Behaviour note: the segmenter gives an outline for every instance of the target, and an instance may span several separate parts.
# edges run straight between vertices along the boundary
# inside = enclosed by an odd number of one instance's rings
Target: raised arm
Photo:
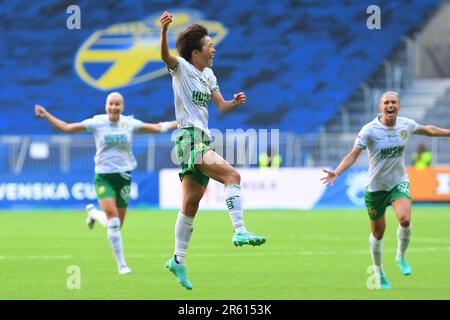
[[[333,185],[334,183],[340,175],[348,169],[357,160],[363,149],[356,147],[354,147],[342,160],[338,166],[334,171],[324,170],[323,171],[328,174],[327,175],[327,176],[320,179],[324,184],[329,185]]]
[[[436,137],[450,137],[450,129],[445,129],[441,128],[431,125],[421,125],[417,131],[416,130],[416,134],[429,136]]]
[[[239,105],[240,104],[245,104],[246,102],[246,96],[244,92],[240,92],[236,94],[233,95],[233,99],[231,100],[225,100],[219,90],[213,92],[211,97],[214,104],[222,114],[229,111],[233,109]]]
[[[178,62],[177,58],[175,56],[171,55],[169,49],[168,45],[167,32],[169,25],[172,21],[172,19],[173,15],[166,11],[160,16],[161,27],[160,50],[161,59],[163,60],[170,70],[174,70]]]
[[[56,129],[63,132],[68,133],[76,133],[86,131],[85,126],[81,123],[67,123],[57,118],[52,115],[43,107],[39,105],[35,105],[35,113],[36,117],[44,118]]]
[[[142,127],[139,130],[140,133],[162,133],[166,132],[170,130],[173,130],[177,128],[177,122],[175,121],[171,121],[169,122],[149,123],[144,123]]]

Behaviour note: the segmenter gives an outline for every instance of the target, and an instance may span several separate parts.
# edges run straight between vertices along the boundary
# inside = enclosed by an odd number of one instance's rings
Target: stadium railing
[[[89,173],[94,171],[95,142],[90,135],[51,135],[47,136],[31,135],[17,136],[0,136],[0,173],[19,174],[36,173],[49,174],[57,172],[64,173]],[[282,157],[282,167],[335,167],[343,156],[352,148],[356,133],[339,134],[330,134],[322,133],[319,140],[313,135],[296,134],[291,132],[280,132],[278,145],[273,145]],[[137,161],[137,170],[145,172],[154,172],[164,168],[177,168],[179,164],[173,159],[173,143],[169,134],[162,135],[136,135],[133,142],[133,152]],[[257,167],[258,154],[266,150],[268,144],[262,143],[251,144],[247,141],[238,149],[238,145],[233,142],[233,157],[229,158],[227,149],[217,144],[216,151],[223,156],[237,168],[250,167]],[[413,141],[427,138],[425,142],[433,154],[433,165],[448,165],[448,150],[450,150],[450,139],[432,139],[425,137],[413,137]],[[367,167],[367,154],[365,151],[354,166]],[[409,166],[414,148],[406,148],[405,160]]]

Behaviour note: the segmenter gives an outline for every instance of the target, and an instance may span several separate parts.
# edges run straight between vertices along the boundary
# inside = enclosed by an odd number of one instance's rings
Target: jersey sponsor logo
[[[118,146],[124,144],[125,144],[128,142],[127,135],[125,134],[108,134],[110,135],[105,135],[104,140],[105,144],[109,146]]]
[[[149,81],[166,74],[167,70],[160,58],[160,11],[142,20],[114,24],[104,29],[95,31],[80,47],[75,59],[75,69],[80,78],[89,85],[103,91],[121,88]],[[202,24],[208,28],[209,35],[216,45],[221,42],[229,31],[218,21],[204,20],[202,12],[197,10],[180,9],[172,11],[174,19],[168,31],[168,41],[170,53],[176,55],[175,40],[178,33],[185,29],[194,22]]]
[[[198,106],[207,108],[211,97],[209,94],[196,91],[193,91],[192,94],[192,102]]]
[[[397,146],[395,147],[382,149],[381,152],[381,159],[384,159],[397,158],[402,156],[405,149],[405,146]]]
[[[403,140],[406,140],[407,139],[409,135],[407,130],[402,130],[400,133],[400,135]]]

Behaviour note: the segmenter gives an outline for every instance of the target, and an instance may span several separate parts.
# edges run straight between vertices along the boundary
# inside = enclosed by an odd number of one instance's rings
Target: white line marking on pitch
[[[264,257],[293,256],[324,256],[341,255],[365,255],[369,254],[369,249],[350,251],[329,250],[315,251],[310,250],[296,251],[275,251],[247,252],[225,253],[198,253],[192,252],[189,256],[202,257],[226,257],[241,256]],[[0,260],[59,260],[82,259],[111,259],[111,255],[82,255],[78,256],[64,255],[44,255],[40,256],[36,255],[24,256],[19,256],[0,256]],[[450,247],[424,247],[422,248],[409,248],[407,252],[419,253],[430,252],[450,252]],[[144,254],[128,254],[126,258],[139,259],[165,258],[171,254],[154,255]],[[383,252],[388,253],[395,253],[397,248],[383,249]]]

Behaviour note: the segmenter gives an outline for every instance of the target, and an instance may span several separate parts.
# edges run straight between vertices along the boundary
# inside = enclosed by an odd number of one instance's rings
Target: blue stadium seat
[[[189,12],[193,8],[199,8],[195,14],[206,20],[220,23],[229,31],[217,47],[214,69],[223,95],[229,99],[233,93],[244,90],[248,97],[248,103],[231,114],[221,115],[214,107],[210,107],[210,127],[219,129],[234,128],[273,128],[300,133],[314,133],[338,112],[340,106],[349,98],[360,83],[370,76],[383,61],[402,36],[418,25],[439,4],[438,0],[385,1],[381,4],[382,30],[370,30],[366,29],[367,9],[374,1],[299,1],[215,1],[207,6],[200,0],[185,1],[169,0],[164,2],[166,8]],[[67,13],[59,0],[41,2],[27,2],[26,6],[21,2],[10,1],[0,3],[3,18],[0,22],[2,30],[0,53],[2,76],[0,80],[0,103],[7,113],[0,118],[2,134],[50,134],[55,132],[47,123],[34,119],[33,104],[39,103],[67,122],[77,122],[104,111],[104,99],[109,91],[120,91],[125,96],[126,112],[146,121],[154,122],[174,118],[171,78],[167,74],[148,81],[108,90],[100,90],[85,82],[76,71],[76,55],[83,43],[98,30],[103,30],[114,24],[141,21],[150,16],[158,17],[162,11],[160,5],[151,1],[97,2],[85,0],[77,1],[82,13],[82,30],[66,30],[64,22]],[[103,61],[85,68],[94,79],[101,78],[111,61]],[[134,77],[144,75],[152,68],[165,68],[157,58],[144,64]],[[93,49],[104,49],[106,45],[95,45]],[[159,44],[157,40],[154,49],[158,50]]]

